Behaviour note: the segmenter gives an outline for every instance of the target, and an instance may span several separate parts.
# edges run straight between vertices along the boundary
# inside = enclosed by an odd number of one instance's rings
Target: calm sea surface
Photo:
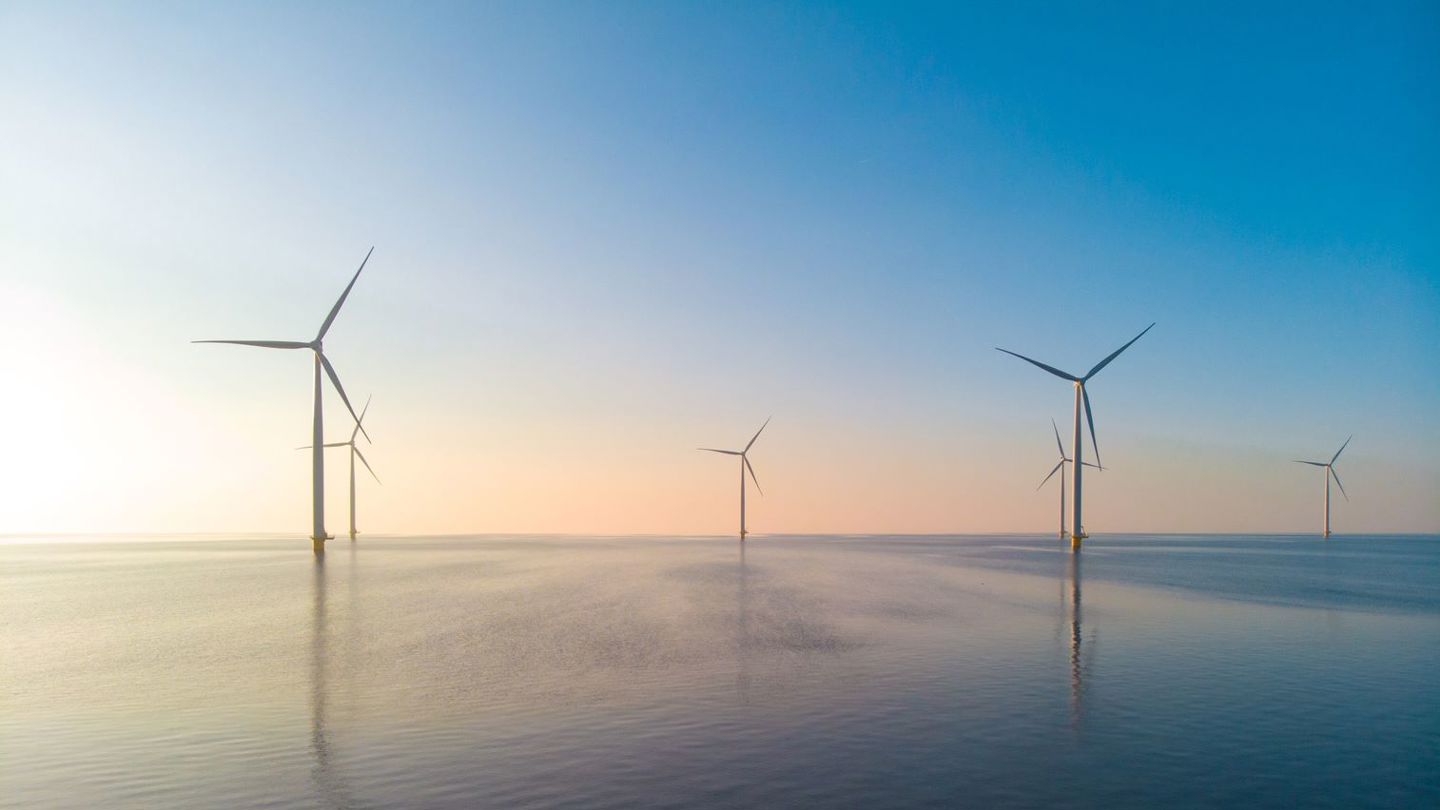
[[[0,805],[8,807],[877,807],[1100,806],[1440,807],[1440,537],[1093,537],[1078,562],[1052,537],[760,537],[742,546],[732,538],[378,537],[334,541],[318,566],[305,540],[241,538],[0,538]]]

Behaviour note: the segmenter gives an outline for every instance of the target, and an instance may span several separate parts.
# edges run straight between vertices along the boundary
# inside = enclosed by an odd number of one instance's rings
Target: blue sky
[[[518,4],[127,7],[12,5],[0,13],[0,280],[102,338],[108,354],[88,360],[117,378],[160,381],[197,417],[185,429],[245,438],[228,448],[249,476],[236,476],[248,497],[265,505],[241,510],[214,491],[181,486],[167,508],[99,510],[75,526],[284,528],[307,506],[288,481],[303,466],[276,450],[305,429],[306,373],[286,357],[199,356],[184,341],[197,337],[304,338],[372,243],[377,257],[338,324],[331,350],[348,386],[375,393],[398,482],[377,496],[375,519],[392,530],[702,531],[727,528],[729,474],[663,450],[717,442],[775,412],[775,494],[763,508],[774,530],[1028,530],[1048,527],[1048,503],[1029,491],[1048,466],[1047,421],[1069,417],[1069,391],[1059,382],[992,350],[999,345],[1081,372],[1149,323],[1160,325],[1093,383],[1102,452],[1116,469],[1096,495],[1116,529],[1278,530],[1310,521],[1314,488],[1282,465],[1290,457],[1324,456],[1348,434],[1368,498],[1356,499],[1352,529],[1436,530],[1440,524],[1440,12],[1431,4],[1058,8],[1050,5]],[[81,390],[35,361],[21,378],[39,401],[83,407]],[[149,420],[151,394],[129,396],[136,437],[174,443],[175,419]],[[192,457],[161,457],[146,482],[221,473]],[[64,505],[15,514],[10,529],[46,529]],[[671,506],[616,512],[613,503],[652,497]],[[273,491],[242,482],[275,473]]]

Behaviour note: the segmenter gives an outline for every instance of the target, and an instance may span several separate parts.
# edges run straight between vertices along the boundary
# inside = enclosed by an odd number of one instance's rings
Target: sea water
[[[0,539],[0,799],[4,807],[739,807],[1401,807],[1440,807],[1440,537],[1121,536],[1091,538],[1078,558],[1056,537],[707,537],[365,537],[332,541],[321,561],[298,538],[14,537]]]

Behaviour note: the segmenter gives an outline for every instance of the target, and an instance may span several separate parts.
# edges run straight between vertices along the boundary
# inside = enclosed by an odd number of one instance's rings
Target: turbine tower
[[[284,350],[311,349],[314,355],[314,388],[312,438],[312,548],[316,554],[323,554],[327,536],[324,526],[324,498],[322,386],[321,378],[322,370],[329,378],[352,416],[359,423],[338,376],[330,362],[323,353],[322,341],[331,326],[373,251],[373,245],[351,280],[322,323],[316,337],[310,341],[250,340],[199,340],[192,343],[223,343]],[[368,434],[359,426],[360,432],[369,440]]]
[[[1037,492],[1057,473],[1061,471],[1064,465],[1073,461],[1066,454],[1058,432],[1058,427],[1052,418],[1052,424],[1059,453],[1059,461],[1037,488]],[[1060,479],[1059,522],[1059,538],[1063,540],[1068,534],[1066,530],[1065,507],[1066,500],[1065,477],[1062,472]],[[1097,465],[1087,462],[1083,462],[1085,466],[1100,469]]]
[[[738,451],[709,448],[697,448],[703,451],[714,452],[727,455],[738,456],[740,460],[740,540],[744,540],[747,533],[745,518],[746,481],[746,471],[748,470],[751,479],[755,484],[759,493],[763,494],[753,469],[748,459],[748,452],[768,424],[770,417],[765,422],[742,450]]]
[[[1330,520],[1330,480],[1333,475],[1336,485],[1340,487],[1342,494],[1348,502],[1348,494],[1346,494],[1337,472],[1335,471],[1334,466],[1340,455],[1353,438],[1352,434],[1328,462],[1306,461],[1296,460],[1296,463],[1322,467],[1326,470],[1326,476],[1324,496],[1324,510],[1323,537],[1327,538],[1331,535]]]
[[[1073,432],[1074,462],[1072,466],[1073,481],[1072,530],[1072,550],[1079,552],[1082,540],[1087,536],[1082,519],[1082,473],[1084,466],[1082,462],[1082,408],[1089,427],[1098,465],[1100,460],[1088,395],[1084,385],[1106,366],[1153,327],[1153,322],[1134,338],[1106,357],[1082,376],[1076,376],[1006,349],[995,347],[1000,351],[1026,361],[1056,376],[1073,383],[1075,393],[1074,404],[1074,425]]]
[[[349,459],[349,536],[353,542],[356,538],[357,533],[356,524],[356,495],[355,462],[357,457],[378,483],[382,483],[363,455],[358,446],[356,440],[362,428],[363,420],[368,410],[370,399],[368,398],[357,420],[350,439],[345,442],[326,443],[324,447],[328,448],[339,447],[346,447],[350,448]],[[311,449],[311,446],[304,446],[296,449]]]

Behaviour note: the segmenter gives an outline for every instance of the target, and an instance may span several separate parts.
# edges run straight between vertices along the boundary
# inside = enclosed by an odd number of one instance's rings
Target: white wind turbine
[[[358,418],[349,440],[345,442],[326,443],[324,447],[328,448],[339,447],[346,447],[350,448],[349,459],[349,534],[351,541],[355,540],[357,534],[356,523],[356,492],[355,461],[357,457],[378,483],[382,483],[358,447],[356,440],[362,429],[363,420],[368,410],[370,400],[367,396],[367,400]],[[311,449],[311,446],[304,446],[296,449]]]
[[[321,373],[323,368],[347,408],[359,424],[359,418],[355,414],[336,372],[323,352],[322,341],[331,326],[373,251],[373,245],[351,280],[324,320],[315,338],[309,341],[243,340],[199,340],[192,343],[223,343],[275,349],[311,349],[314,354],[314,384],[312,450],[312,546],[316,554],[323,553],[325,540],[329,538],[324,529],[324,481],[322,395]],[[369,440],[368,435],[361,426],[360,431]]]
[[[1037,488],[1038,492],[1056,473],[1061,471],[1064,465],[1073,461],[1066,454],[1058,432],[1058,427],[1052,418],[1052,424],[1059,453],[1059,461]],[[1065,515],[1066,491],[1064,474],[1062,473],[1060,478],[1059,523],[1059,536],[1062,540],[1067,536]],[[1101,469],[1097,465],[1087,462],[1083,462],[1084,465],[1097,469]]]
[[[1322,467],[1326,470],[1326,477],[1324,497],[1324,513],[1323,536],[1327,538],[1331,535],[1330,522],[1330,480],[1333,475],[1336,485],[1340,487],[1342,494],[1348,502],[1348,494],[1346,494],[1334,465],[1340,455],[1353,438],[1352,434],[1328,462],[1306,461],[1296,460],[1296,463]]]
[[[1085,385],[1095,375],[1153,327],[1153,323],[1135,337],[1101,361],[1083,376],[1075,376],[1030,358],[1002,348],[996,347],[1000,351],[1026,361],[1056,376],[1073,383],[1075,392],[1073,440],[1074,462],[1080,462],[1082,458],[1082,407],[1089,426],[1098,465],[1100,458],[1094,432],[1093,418]],[[1073,479],[1072,536],[1072,549],[1078,551],[1086,535],[1082,518],[1082,479],[1083,463],[1072,463]]]
[[[763,494],[747,455],[753,445],[768,424],[769,417],[762,426],[745,446],[743,450],[738,451],[709,448],[697,448],[701,450],[740,457],[740,537],[743,542],[747,533],[745,517],[746,482],[745,478],[747,469],[758,490],[763,496]]]

